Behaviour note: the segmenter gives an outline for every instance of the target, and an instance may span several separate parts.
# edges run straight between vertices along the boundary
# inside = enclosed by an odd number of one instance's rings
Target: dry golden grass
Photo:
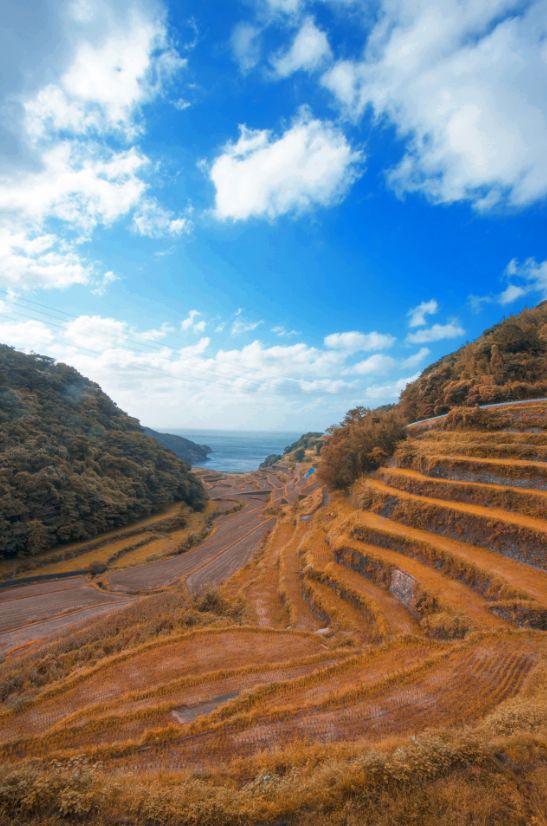
[[[408,469],[388,467],[380,469],[377,474],[386,484],[409,493],[456,502],[461,502],[501,509],[543,520],[547,511],[547,492],[525,490],[508,486],[432,478]]]
[[[0,693],[7,703],[0,717],[0,823],[46,826],[86,823],[102,826],[247,826],[283,824],[334,826],[544,826],[547,749],[547,660],[543,628],[547,606],[547,574],[503,551],[509,540],[522,558],[535,563],[547,533],[542,510],[546,464],[525,457],[543,450],[542,434],[527,431],[545,419],[545,405],[531,412],[516,408],[483,416],[460,415],[422,436],[411,436],[397,454],[400,466],[356,482],[351,497],[332,493],[326,502],[322,490],[302,481],[302,468],[257,474],[248,480],[212,474],[209,482],[218,493],[271,486],[276,525],[257,553],[216,591],[192,600],[177,587],[139,600],[111,617],[94,621],[58,643],[50,643],[3,664]],[[149,545],[131,552],[146,560]]]

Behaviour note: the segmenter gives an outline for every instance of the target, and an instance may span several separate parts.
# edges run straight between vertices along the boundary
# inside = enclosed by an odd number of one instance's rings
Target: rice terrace
[[[0,0],[0,826],[547,826],[547,0]]]
[[[315,460],[311,449],[298,461],[290,454],[261,471],[237,475],[197,470],[209,496],[190,543],[179,505],[162,515],[75,547],[60,567],[53,551],[34,559],[29,570],[11,570],[10,586],[0,590],[0,644],[5,655],[1,686],[4,708],[0,721],[4,795],[16,776],[32,796],[21,801],[21,818],[47,823],[48,801],[58,794],[67,814],[106,823],[307,823],[310,811],[319,823],[364,822],[363,805],[384,823],[436,822],[399,819],[404,798],[418,802],[425,789],[444,783],[441,799],[463,784],[466,796],[478,783],[487,808],[501,784],[500,808],[507,823],[541,823],[542,772],[535,765],[545,747],[541,734],[545,696],[545,618],[547,606],[545,468],[547,401],[461,411],[411,427],[389,463],[355,482],[350,495],[330,489],[310,470]],[[533,794],[525,796],[519,782],[508,779],[517,765]]]

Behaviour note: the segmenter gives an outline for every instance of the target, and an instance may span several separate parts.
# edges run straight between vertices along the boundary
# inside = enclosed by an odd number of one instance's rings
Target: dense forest
[[[181,459],[190,465],[196,462],[206,460],[212,449],[206,445],[200,445],[184,437],[172,434],[159,432],[147,427],[143,427],[144,432],[155,439],[164,447],[170,450]]]
[[[128,416],[94,383],[80,375],[75,369],[40,355],[27,355],[0,344],[0,555],[4,557],[31,555],[60,543],[85,539],[161,510],[174,501],[183,501],[195,508],[202,508],[206,496],[201,485],[190,472],[187,465],[144,433],[138,421]]]
[[[477,339],[426,368],[418,379],[409,385],[402,393],[399,405],[403,414],[409,422],[445,413],[454,406],[483,404],[547,396],[547,300],[533,309],[526,310],[501,322],[485,332]]]
[[[331,428],[321,453],[320,476],[332,488],[347,488],[361,475],[377,468],[389,458],[398,442],[406,436],[406,423],[446,413],[454,407],[472,407],[483,404],[547,396],[547,300],[533,309],[526,310],[501,322],[470,343],[426,368],[417,380],[408,385],[401,395],[399,403],[374,410],[358,407],[349,411],[340,425]]]

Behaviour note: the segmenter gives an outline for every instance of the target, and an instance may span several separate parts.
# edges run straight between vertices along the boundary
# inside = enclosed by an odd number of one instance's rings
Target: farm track
[[[49,637],[57,633],[66,633],[71,627],[110,611],[125,606],[128,601],[127,597],[102,591],[90,585],[84,576],[77,576],[60,580],[8,588],[0,590],[0,653],[6,653],[13,648]]]
[[[249,479],[238,477],[226,479],[222,489],[212,488],[219,496],[217,510],[219,514],[208,537],[197,546],[183,553],[114,571],[101,577],[104,587],[99,589],[83,575],[13,587],[0,590],[0,654],[7,654],[11,651],[51,639],[99,616],[126,605],[139,594],[168,587],[185,577],[190,592],[197,593],[218,585],[245,564],[258,549],[274,523],[273,518],[265,513],[269,501],[263,497],[241,497],[241,491],[249,488]],[[107,539],[112,538],[114,551],[118,552],[128,543],[132,543],[141,535],[133,528],[122,532],[118,531],[94,541],[96,546],[109,547]],[[138,524],[147,527],[159,523],[176,514],[175,509]],[[161,539],[162,546],[170,542],[169,548],[175,551],[177,531],[174,540]],[[237,512],[227,512],[239,502],[243,507]],[[153,537],[149,537],[151,543],[146,547],[151,553],[154,547]],[[263,479],[256,480],[257,490],[263,485]],[[86,552],[91,543],[84,543]],[[269,474],[270,481],[275,474]]]

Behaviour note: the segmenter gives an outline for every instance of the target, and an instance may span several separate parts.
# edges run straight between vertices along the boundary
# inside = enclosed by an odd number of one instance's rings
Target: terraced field
[[[515,413],[515,428],[498,429],[499,411],[494,411],[485,430],[446,430],[442,421],[411,428],[390,465],[356,482],[350,495],[327,494],[315,480],[305,478],[306,466],[280,467],[239,477],[202,473],[212,498],[240,508],[215,519],[206,538],[186,552],[100,574],[101,588],[82,577],[20,587],[0,594],[0,622],[4,622],[3,639],[17,639],[2,612],[2,597],[12,604],[13,617],[34,626],[54,621],[46,609],[59,597],[62,617],[76,610],[109,610],[109,621],[89,620],[60,644],[49,639],[6,660],[0,686],[6,704],[0,719],[0,753],[6,765],[55,760],[60,767],[84,760],[98,765],[98,781],[105,787],[132,778],[153,796],[153,783],[188,783],[183,823],[287,823],[311,798],[312,778],[329,777],[333,790],[372,778],[372,764],[389,785],[416,756],[434,779],[450,769],[510,751],[512,761],[523,743],[544,754],[547,592],[546,440],[537,420],[547,423],[547,405],[534,404]],[[140,799],[127,823],[178,821],[145,819],[147,803]],[[112,824],[120,814],[113,791],[102,813]],[[284,781],[289,776],[301,786],[298,801]],[[190,801],[203,818],[191,820]],[[336,763],[337,779],[327,773]],[[33,609],[25,618],[25,602]]]

